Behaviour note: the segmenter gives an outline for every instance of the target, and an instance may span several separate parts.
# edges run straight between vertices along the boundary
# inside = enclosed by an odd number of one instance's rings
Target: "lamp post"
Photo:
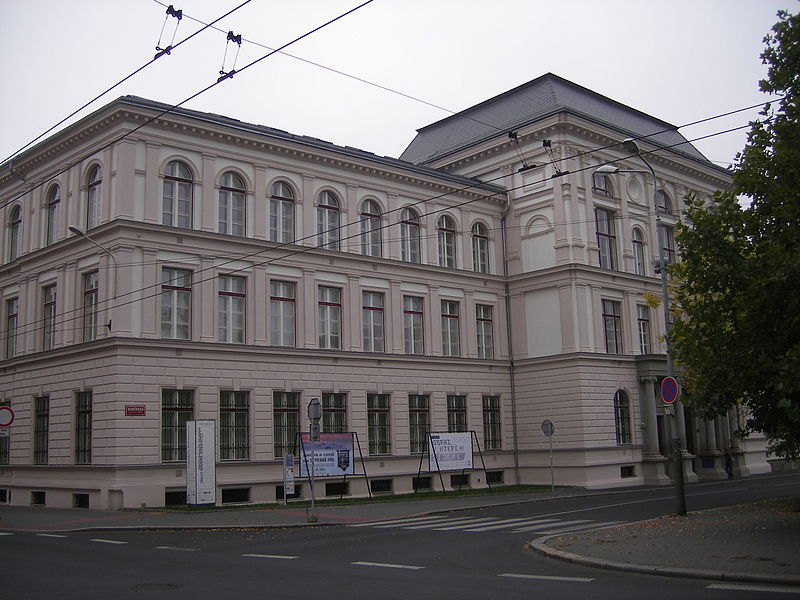
[[[91,237],[79,228],[72,226],[68,226],[69,231],[78,236],[84,238],[104,252],[109,256],[112,262],[113,266],[112,300],[117,298],[117,263],[113,253],[105,247],[97,242]],[[110,317],[107,326],[110,332],[111,330],[111,319]],[[113,306],[109,308],[109,313],[113,307]]]
[[[595,171],[600,174],[631,173],[648,173],[652,176],[653,188],[652,203],[655,212],[659,250],[658,255],[658,263],[660,272],[662,303],[664,315],[667,371],[668,377],[674,377],[674,367],[672,357],[670,339],[670,314],[666,267],[661,220],[656,201],[657,187],[655,172],[652,166],[642,154],[638,145],[635,140],[628,138],[622,142],[623,148],[629,153],[637,155],[647,167],[648,171],[622,169],[613,165],[603,165]],[[670,421],[673,436],[674,478],[677,510],[677,514],[682,515],[686,514],[683,461],[677,415],[677,406],[673,406]]]

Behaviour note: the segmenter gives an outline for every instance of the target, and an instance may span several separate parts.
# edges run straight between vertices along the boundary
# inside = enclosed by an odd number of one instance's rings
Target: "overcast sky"
[[[298,58],[274,55],[246,69],[182,106],[278,128],[397,158],[418,129],[451,113],[327,70],[334,69],[456,112],[550,72],[677,126],[765,101],[757,83],[767,72],[758,55],[780,8],[797,12],[797,0],[376,0],[350,15],[284,50]],[[163,28],[162,48],[171,42],[177,19],[165,19],[165,6],[153,0],[0,0],[0,44],[5,72],[0,104],[0,162],[70,113],[153,58]],[[216,81],[228,46],[226,70],[232,69],[237,46],[226,42],[226,35],[210,28],[161,58],[80,114],[76,119],[122,95],[131,94],[172,104],[180,103]],[[278,47],[358,5],[358,0],[253,0],[216,25],[244,37],[235,66],[237,70]],[[174,44],[202,27],[195,19],[210,23],[245,0],[176,0],[173,7],[183,10]],[[744,144],[746,129],[695,143],[710,160],[729,163]],[[680,130],[689,139],[744,125],[757,114],[753,111]]]

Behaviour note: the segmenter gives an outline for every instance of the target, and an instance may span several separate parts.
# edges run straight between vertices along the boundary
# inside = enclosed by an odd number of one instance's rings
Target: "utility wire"
[[[213,25],[230,15],[253,0],[247,0],[221,16],[193,33],[176,44],[168,47],[155,55],[154,58],[144,64],[122,79],[105,90],[65,117],[35,138],[14,152],[0,163],[2,165],[33,144],[65,122],[82,111],[102,97],[110,92],[152,64],[165,54],[169,54],[183,44],[199,34],[208,28],[219,29],[213,26]]]
[[[218,270],[222,265],[233,263],[252,258],[262,253],[293,247],[290,252],[260,262],[226,271],[227,276],[267,265],[315,250],[326,249],[329,243],[297,248],[297,243],[317,237],[318,233],[313,233],[292,242],[281,243],[275,246],[240,256],[210,267],[193,271],[193,275],[205,272]],[[527,182],[500,192],[482,196],[420,214],[420,218],[462,207],[483,200],[489,200],[499,195],[553,179],[597,168],[596,164],[571,171],[560,172],[535,182]],[[163,283],[157,283],[125,293],[117,298],[154,290],[158,290],[145,296],[128,300],[124,302],[112,304],[115,299],[106,299],[98,303],[97,308],[104,307],[109,311],[160,296]],[[446,192],[433,197],[423,199],[409,205],[387,211],[384,215],[470,189],[482,183],[487,183],[508,176],[502,175],[485,182],[477,182],[453,192]],[[83,307],[77,307],[58,316],[67,317],[52,326],[68,324],[83,317]],[[672,146],[685,144],[747,128],[750,124],[740,126],[674,144]],[[36,326],[43,319],[16,327],[15,334],[32,333],[42,330],[44,326]],[[619,162],[638,156],[655,154],[662,150],[668,150],[670,145],[662,148],[623,157],[613,162]],[[360,224],[364,219],[360,219],[323,232],[328,233],[334,230],[341,230],[347,227]],[[202,283],[216,279],[217,274],[197,280],[192,279],[192,288]],[[339,242],[363,236],[361,231],[339,238]],[[381,231],[401,224],[399,223],[385,223],[376,229]],[[8,331],[0,331],[0,339],[6,339]],[[81,313],[76,317],[67,316],[75,313]]]
[[[83,161],[110,147],[157,120],[164,115],[171,112],[237,74],[261,62],[283,49],[292,45],[349,15],[375,0],[367,0],[361,4],[333,18],[302,35],[286,43],[279,48],[268,53],[249,63],[237,71],[232,71],[221,77],[211,84],[178,103],[160,111],[155,115],[129,131],[98,148],[94,149],[29,189],[15,197],[0,204],[0,210],[23,197],[30,192],[43,186]]]

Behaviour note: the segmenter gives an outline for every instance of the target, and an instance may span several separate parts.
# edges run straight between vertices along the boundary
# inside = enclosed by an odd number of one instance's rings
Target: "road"
[[[244,598],[433,598],[484,599],[547,598],[638,599],[746,599],[787,596],[714,588],[714,582],[659,577],[593,569],[541,557],[525,547],[528,540],[561,529],[594,527],[611,522],[630,522],[672,513],[676,504],[669,487],[486,508],[428,517],[330,527],[307,527],[265,530],[164,531],[114,531],[49,534],[22,532],[0,536],[3,596],[10,598],[158,598],[193,599],[235,594]],[[786,481],[797,481],[797,477],[771,477],[690,485],[687,489],[687,506],[692,510],[787,494]]]

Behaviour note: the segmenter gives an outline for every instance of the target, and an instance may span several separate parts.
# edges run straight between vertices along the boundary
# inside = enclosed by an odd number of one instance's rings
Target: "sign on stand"
[[[315,442],[310,441],[309,434],[301,433],[301,450],[300,477],[308,477],[313,463],[313,474],[317,477],[333,477],[347,475],[354,475],[355,471],[354,460],[354,446],[352,433],[321,433],[319,441]]]
[[[471,470],[473,467],[472,436],[471,432],[459,432],[457,433],[431,433],[428,438],[429,442],[429,471],[458,471]]]
[[[284,504],[288,504],[288,496],[295,494],[294,455],[288,454],[283,456],[284,482]]]
[[[196,420],[187,422],[186,427],[187,453],[187,504],[199,505],[216,503],[216,479],[215,468],[216,464],[215,455],[216,446],[215,437],[215,420]]]

